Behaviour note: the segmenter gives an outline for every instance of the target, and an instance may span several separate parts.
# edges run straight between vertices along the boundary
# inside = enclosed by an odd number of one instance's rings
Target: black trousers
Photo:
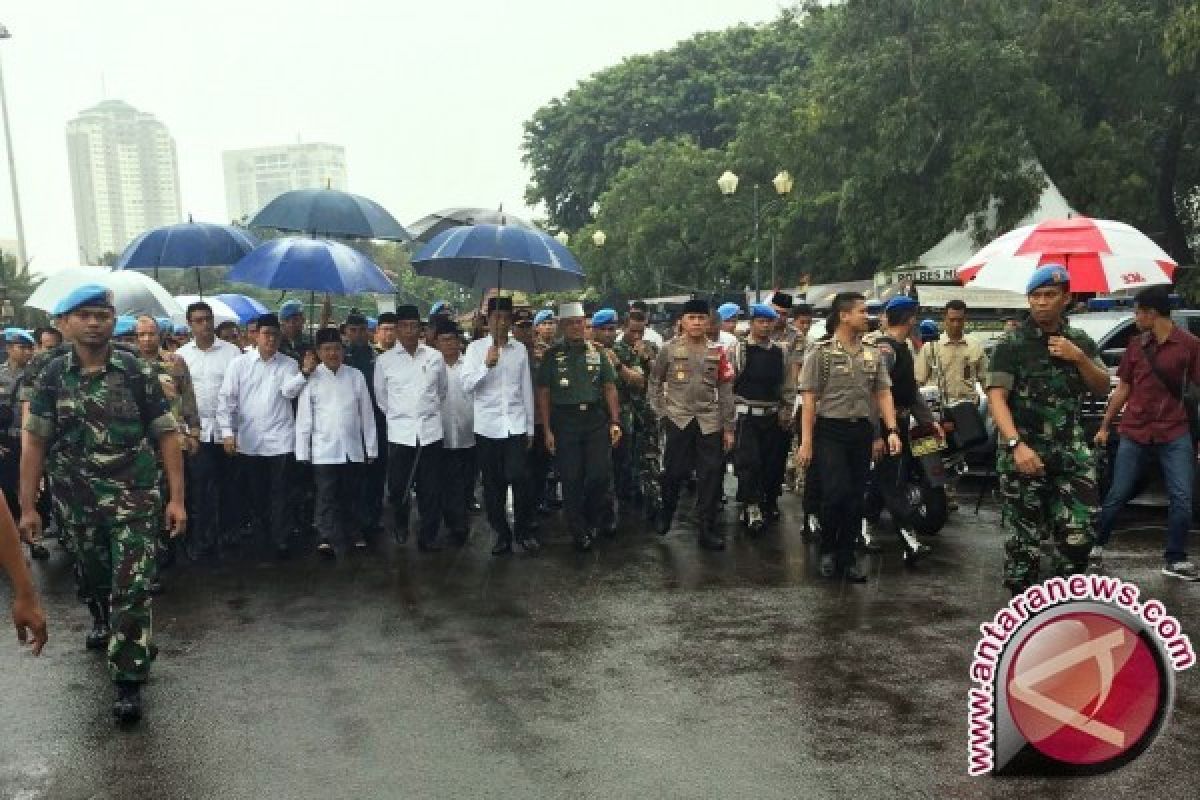
[[[736,432],[736,441],[734,453],[734,466],[738,481],[737,502],[752,504],[770,503],[776,501],[783,476],[783,471],[775,472],[779,464],[786,465],[788,433],[780,427],[778,414],[774,413],[758,416],[747,414],[739,415]]]
[[[436,539],[440,523],[441,509],[439,481],[441,475],[442,445],[440,441],[435,443],[410,447],[402,444],[389,443],[388,466],[388,489],[397,529],[407,528],[410,514],[409,497],[409,488],[415,488],[419,518],[418,536],[421,543],[430,544]]]
[[[635,426],[626,427],[622,425],[622,437],[617,446],[613,451],[614,477],[614,491],[619,502],[628,503],[635,500],[639,490],[637,478],[642,443],[638,441],[638,434]]]
[[[680,428],[668,418],[663,424],[665,433],[663,486],[663,512],[668,516],[674,516],[682,486],[694,469],[697,482],[696,496],[697,522],[702,529],[712,529],[715,525],[721,497],[724,465],[721,431],[703,435],[697,421],[693,419],[685,428]]]
[[[527,538],[534,510],[526,466],[528,454],[526,435],[522,434],[499,439],[476,435],[476,452],[482,475],[484,495],[484,508],[493,531],[502,539],[512,539],[514,526],[520,538]],[[514,525],[510,527],[507,519],[506,502],[509,486],[513,491]]]
[[[463,539],[468,535],[469,527],[468,506],[473,488],[473,478],[475,473],[476,447],[471,447],[452,449],[443,447],[441,461],[441,475],[439,482],[441,498],[442,520],[453,537]]]
[[[778,444],[764,461],[764,469],[762,474],[763,486],[763,493],[762,502],[769,506],[776,506],[781,493],[787,470],[787,459],[793,443],[793,435],[791,430],[779,427],[776,417],[776,429],[778,433]]]
[[[19,440],[2,434],[3,440],[0,444],[3,448],[3,454],[0,458],[0,485],[14,520],[19,520],[21,513],[19,506],[19,480],[21,449]]]
[[[277,547],[288,546],[292,522],[291,509],[292,474],[294,458],[289,454],[274,456],[238,455],[240,481],[243,491],[242,499],[245,503],[257,535]]]
[[[312,468],[315,485],[315,500],[314,523],[320,539],[329,543],[340,553],[346,549],[352,528],[358,528],[359,512],[358,501],[361,491],[364,464],[349,462],[337,464],[315,464]]]
[[[553,462],[553,457],[545,448],[545,425],[536,425],[533,445],[528,454],[527,463],[527,473],[530,495],[535,507],[547,499],[546,494],[547,481]]]
[[[187,501],[189,522],[187,536],[193,537],[201,549],[208,549],[218,545],[221,531],[230,527],[227,510],[229,506],[232,459],[226,454],[222,442],[201,442],[196,454],[186,459]]]
[[[389,443],[387,439],[386,417],[376,409],[375,416],[378,455],[373,464],[365,465],[361,472],[361,494],[359,499],[360,523],[363,531],[370,531],[380,524],[388,471],[388,457]]]
[[[899,528],[908,526],[911,513],[907,490],[907,479],[909,443],[909,428],[910,418],[904,414],[897,414],[897,426],[902,443],[901,454],[894,456],[885,454],[872,471],[867,490],[867,495],[864,502],[867,509],[876,513],[882,508],[887,508],[893,529],[897,532]]]
[[[869,475],[873,430],[869,420],[847,420],[818,417],[814,433],[814,465],[821,478],[820,522],[822,530],[821,553],[834,554],[839,568],[854,563],[854,549],[863,516],[864,488]]]
[[[613,512],[610,495],[612,482],[612,449],[606,416],[592,411],[584,412],[556,408],[552,413],[551,424],[556,446],[555,462],[562,485],[564,508],[568,529],[576,533],[611,525]]]

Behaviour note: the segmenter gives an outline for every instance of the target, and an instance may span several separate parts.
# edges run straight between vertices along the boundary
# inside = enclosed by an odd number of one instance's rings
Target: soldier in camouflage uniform
[[[114,321],[111,294],[103,286],[85,285],[73,291],[54,308],[74,346],[43,367],[33,388],[24,425],[21,482],[21,533],[27,541],[39,537],[42,522],[35,505],[44,463],[55,484],[54,503],[69,535],[81,591],[112,631],[107,644],[109,671],[118,689],[113,711],[119,721],[135,721],[141,717],[140,685],[146,680],[153,654],[151,642],[151,602],[147,588],[162,503],[158,488],[158,468],[151,440],[157,440],[168,476],[170,499],[165,508],[166,524],[175,536],[185,528],[183,462],[174,419],[153,369],[135,356],[109,345]]]
[[[640,502],[647,519],[655,519],[661,509],[661,447],[658,434],[658,421],[649,403],[647,382],[651,367],[658,354],[658,347],[644,338],[647,322],[644,311],[630,311],[626,318],[623,336],[613,345],[613,352],[622,369],[618,371],[618,395],[621,402],[622,425],[627,435],[617,449],[628,448],[632,485],[635,501]],[[640,387],[637,380],[621,380],[621,376],[641,375]]]
[[[1005,584],[1014,595],[1039,582],[1041,540],[1054,540],[1054,573],[1061,575],[1085,571],[1093,539],[1093,520],[1098,504],[1095,468],[1081,424],[1081,406],[1088,392],[1107,395],[1110,379],[1094,342],[1084,332],[1067,325],[1063,316],[1071,301],[1068,273],[1063,266],[1048,265],[1037,270],[1027,285],[1031,318],[1003,338],[994,351],[987,383],[990,410],[996,425],[1000,445],[997,462],[1001,488],[1003,520],[1014,531],[1005,546]]]
[[[9,507],[16,518],[20,516],[18,490],[19,479],[21,415],[18,396],[25,379],[25,369],[33,354],[34,340],[29,332],[16,328],[10,328],[3,331],[8,358],[0,367],[0,484]],[[39,560],[48,558],[50,552],[40,543],[30,544],[30,555]]]

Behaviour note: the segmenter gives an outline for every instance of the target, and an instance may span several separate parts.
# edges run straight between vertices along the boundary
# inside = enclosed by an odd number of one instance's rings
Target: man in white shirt
[[[325,557],[334,558],[345,552],[349,529],[356,531],[354,545],[358,550],[366,547],[361,525],[356,524],[361,506],[359,502],[364,463],[372,463],[378,453],[373,403],[364,376],[359,369],[345,364],[341,336],[337,328],[323,328],[317,332],[316,345],[320,365],[315,369],[300,395],[297,410],[295,451],[297,462],[312,462],[316,489],[314,522],[319,538],[318,552]]]
[[[218,395],[229,367],[242,353],[238,347],[216,337],[214,331],[214,316],[210,306],[202,301],[188,305],[186,315],[194,338],[176,353],[186,364],[190,374],[200,422],[200,431],[191,433],[199,438],[199,449],[186,461],[190,528],[186,535],[196,538],[198,552],[216,554],[219,543],[219,531],[228,528],[232,521],[231,460],[225,452],[217,423]]]
[[[289,463],[295,448],[295,426],[292,403],[304,387],[306,379],[294,359],[279,352],[280,330],[278,318],[272,313],[259,317],[256,338],[257,349],[236,357],[229,366],[218,395],[217,422],[226,454],[239,456],[239,478],[260,536],[268,536],[280,559],[289,555],[288,540],[291,521],[288,517]],[[305,364],[309,372],[314,365]]]
[[[475,448],[473,396],[465,391],[462,381],[463,349],[462,332],[453,320],[445,319],[437,322],[432,336],[446,363],[448,382],[447,393],[442,403],[443,440],[441,488],[442,518],[449,531],[449,542],[458,548],[466,544],[469,530],[468,508],[472,493],[475,473]]]
[[[409,526],[409,490],[415,486],[419,516],[418,549],[423,552],[439,550],[436,539],[441,517],[440,486],[443,428],[441,409],[447,390],[447,375],[445,361],[437,350],[420,342],[420,317],[416,306],[406,305],[396,309],[397,345],[378,357],[373,378],[376,402],[386,418],[389,447],[388,458],[388,490],[395,517],[395,537],[401,545],[407,541]]]
[[[531,529],[534,506],[526,470],[534,429],[534,407],[530,366],[526,347],[509,335],[512,322],[512,300],[508,297],[492,297],[487,303],[489,335],[472,342],[467,348],[461,375],[464,389],[474,396],[474,426],[477,454],[482,470],[485,512],[497,538],[491,554],[496,555],[511,553],[514,534],[518,544],[528,552],[536,552],[540,545]],[[510,487],[513,493],[514,525],[510,527],[506,511],[507,492]]]

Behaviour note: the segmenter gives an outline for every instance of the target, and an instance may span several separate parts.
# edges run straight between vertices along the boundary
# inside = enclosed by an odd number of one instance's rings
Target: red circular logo
[[[1159,716],[1164,678],[1154,652],[1138,633],[1118,619],[1097,612],[1077,612],[1060,615],[1038,627],[1021,644],[1009,668],[1006,685],[1011,718],[1025,739],[1043,755],[1071,765],[1092,765],[1118,758],[1138,745]]]

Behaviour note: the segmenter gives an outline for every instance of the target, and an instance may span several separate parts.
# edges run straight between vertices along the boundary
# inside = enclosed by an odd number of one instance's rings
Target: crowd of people
[[[1029,317],[1012,325],[990,356],[965,333],[968,309],[958,300],[944,308],[943,333],[920,336],[917,301],[903,294],[888,302],[874,325],[860,293],[834,296],[821,337],[811,336],[815,310],[781,291],[747,308],[692,299],[682,307],[667,341],[651,327],[645,304],[588,312],[576,301],[532,313],[500,295],[489,299],[479,328],[466,335],[442,302],[423,315],[409,304],[371,321],[358,312],[308,333],[303,306],[292,300],[246,325],[218,324],[208,303],[189,305],[186,336],[164,320],[116,316],[110,293],[100,286],[82,286],[57,304],[53,327],[6,331],[7,361],[0,369],[0,483],[33,558],[44,558],[43,524],[48,521],[74,559],[78,593],[93,617],[85,646],[107,652],[121,721],[141,717],[140,689],[156,653],[150,635],[150,596],[161,590],[161,567],[184,536],[193,559],[216,559],[255,545],[284,560],[315,530],[317,552],[332,563],[372,547],[386,530],[425,553],[468,545],[471,512],[482,511],[492,532],[491,555],[541,551],[541,517],[560,506],[575,549],[588,551],[623,527],[669,535],[689,486],[698,545],[717,552],[727,545],[720,519],[727,465],[734,467],[739,528],[753,537],[781,522],[780,496],[789,485],[804,498],[796,527],[819,542],[818,574],[856,584],[868,580],[856,553],[878,547],[865,535],[864,504],[871,499],[885,510],[906,562],[915,563],[931,549],[914,534],[900,480],[914,427],[946,435],[919,388],[938,385],[944,402],[978,401],[986,393],[998,434],[998,467],[1004,522],[1013,531],[1005,547],[1005,584],[1016,593],[1039,581],[1042,540],[1054,541],[1054,570],[1062,574],[1100,568],[1116,512],[1128,500],[1141,459],[1157,453],[1167,472],[1171,504],[1165,573],[1192,581],[1198,577],[1185,552],[1194,452],[1181,392],[1200,372],[1198,340],[1171,325],[1165,291],[1147,290],[1138,299],[1139,346],[1128,350],[1097,444],[1123,409],[1115,477],[1094,538],[1092,519],[1100,507],[1094,457],[1081,428],[1080,407],[1088,393],[1108,395],[1110,378],[1091,339],[1066,321],[1071,298],[1065,269],[1046,266],[1029,281]],[[0,556],[17,583],[15,617],[40,650],[46,631],[13,536],[0,535]]]

